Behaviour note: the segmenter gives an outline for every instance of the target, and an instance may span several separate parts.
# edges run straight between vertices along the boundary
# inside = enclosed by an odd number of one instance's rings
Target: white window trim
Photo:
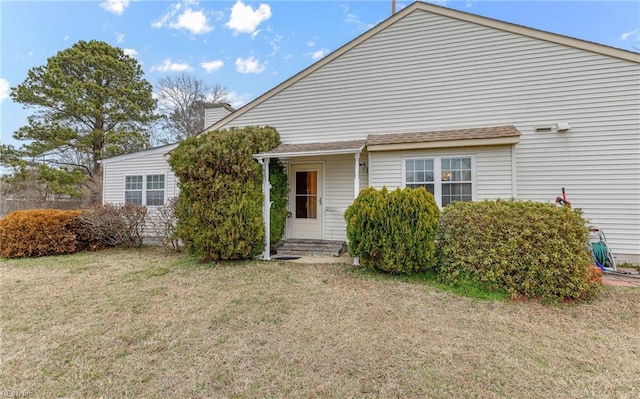
[[[441,160],[444,158],[471,158],[471,179],[472,189],[471,191],[472,201],[476,201],[477,197],[476,193],[477,189],[476,170],[476,165],[475,156],[470,154],[447,154],[445,155],[432,156],[430,155],[405,157],[401,158],[402,169],[401,174],[402,183],[401,187],[404,188],[407,186],[406,177],[406,161],[417,160],[434,160],[434,195],[437,205],[442,209],[442,182],[441,178],[442,170],[442,164]]]
[[[167,173],[151,173],[147,174],[128,174],[124,176],[123,204],[126,204],[126,191],[141,191],[139,190],[126,190],[126,183],[127,177],[141,176],[143,177],[142,186],[142,206],[149,208],[159,208],[167,204]],[[147,180],[149,176],[164,176],[163,201],[163,205],[146,205],[147,201],[147,191],[161,191],[159,190],[151,189],[147,189]]]

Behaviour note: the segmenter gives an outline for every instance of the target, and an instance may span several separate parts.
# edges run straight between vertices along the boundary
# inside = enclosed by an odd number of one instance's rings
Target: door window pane
[[[318,188],[317,179],[317,171],[297,171],[295,178],[296,184],[295,193],[295,212],[296,218],[317,219],[317,213]]]

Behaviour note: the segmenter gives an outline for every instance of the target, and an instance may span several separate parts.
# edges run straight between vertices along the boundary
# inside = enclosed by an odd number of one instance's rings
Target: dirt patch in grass
[[[158,249],[146,248],[139,251],[106,251],[48,258],[0,261],[1,380],[3,389],[36,397],[105,398],[136,397],[257,397],[320,397],[543,398],[631,398],[640,396],[640,289],[607,286],[599,299],[589,304],[565,305],[480,301],[453,295],[428,286],[384,278],[363,279],[343,265],[252,262],[211,267]]]

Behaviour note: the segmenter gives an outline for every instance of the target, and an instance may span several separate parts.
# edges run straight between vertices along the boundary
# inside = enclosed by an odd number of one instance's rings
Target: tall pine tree
[[[38,171],[52,168],[63,173],[76,174],[81,171],[85,177],[83,182],[92,202],[99,202],[101,198],[101,159],[149,147],[149,126],[156,118],[155,111],[156,103],[152,96],[152,85],[144,79],[142,69],[136,59],[124,54],[123,50],[100,41],[80,41],[69,48],[61,51],[48,59],[46,65],[35,67],[28,71],[27,78],[18,86],[11,88],[11,98],[16,102],[36,111],[29,117],[27,125],[20,128],[13,136],[16,140],[27,141],[21,147],[3,146],[0,150],[0,162],[18,171],[27,168]]]

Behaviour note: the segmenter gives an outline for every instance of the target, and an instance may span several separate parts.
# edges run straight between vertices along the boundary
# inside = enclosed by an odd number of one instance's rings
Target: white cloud
[[[623,33],[620,37],[621,40],[626,40],[631,37],[637,34],[638,34],[639,28],[636,28],[636,29]]]
[[[151,67],[151,71],[166,72],[183,72],[190,71],[193,69],[189,64],[185,63],[176,63],[172,62],[168,57],[159,65],[155,65]]]
[[[6,99],[9,97],[10,88],[10,84],[9,83],[6,79],[2,78],[0,78],[0,103],[1,103]]]
[[[175,29],[185,29],[189,31],[194,34],[200,34],[209,32],[214,29],[208,24],[208,20],[203,11],[201,10],[197,11],[187,8],[180,16],[179,14],[177,21],[169,24],[169,27]]]
[[[106,0],[99,5],[107,11],[118,15],[122,14],[129,4],[130,0]]]
[[[230,91],[232,92],[229,92],[226,98],[226,102],[230,104],[233,108],[237,109],[244,105],[251,99],[251,95],[249,94],[241,94],[234,91]]]
[[[345,15],[345,21],[349,23],[355,24],[359,29],[364,31],[369,29],[373,27],[373,24],[366,23],[360,20],[358,16],[349,12],[349,7],[346,5],[342,5],[339,7],[343,8],[343,11]]]
[[[310,40],[309,40],[305,43],[307,47],[314,47],[316,43],[314,41]]]
[[[167,13],[154,22],[152,23],[152,27],[156,28],[160,28],[164,26],[166,26],[170,19],[174,17],[176,13],[180,10],[181,6],[181,4],[179,3],[175,3],[171,5],[171,10]]]
[[[271,16],[271,10],[269,4],[260,4],[255,10],[249,5],[244,5],[243,0],[238,0],[232,8],[230,19],[225,25],[230,29],[234,31],[234,34],[246,33],[254,36],[258,33],[257,29],[261,22],[268,20]]]
[[[67,41],[69,39],[69,35],[65,35],[63,39],[65,41]]]
[[[324,57],[328,52],[328,50],[323,48],[323,49],[318,50],[314,51],[311,55],[312,60],[316,61]]]
[[[121,33],[117,33],[116,35],[116,39],[117,43],[121,43],[124,39],[125,38],[125,34]]]
[[[274,38],[269,42],[272,48],[272,53],[268,56],[275,56],[279,50],[280,48],[280,43],[283,38],[283,36],[278,34],[276,34]]]
[[[208,74],[209,74],[216,71],[221,68],[224,64],[225,63],[221,60],[212,60],[214,61],[205,62],[201,62],[200,65],[206,72]]]
[[[138,53],[135,49],[129,48],[124,48],[123,50],[124,54],[128,56],[135,57],[139,54]]]
[[[266,65],[261,63],[252,56],[246,59],[241,59],[243,58],[238,57],[235,62],[236,70],[237,72],[246,74],[251,73],[257,73],[257,74],[261,73],[266,69]]]
[[[184,29],[189,31],[193,34],[200,34],[209,32],[213,30],[213,27],[209,24],[209,20],[204,11],[192,8],[191,5],[197,6],[197,1],[190,0],[186,0],[182,3],[179,2],[171,4],[171,10],[151,24],[155,28],[168,27],[174,29]]]

